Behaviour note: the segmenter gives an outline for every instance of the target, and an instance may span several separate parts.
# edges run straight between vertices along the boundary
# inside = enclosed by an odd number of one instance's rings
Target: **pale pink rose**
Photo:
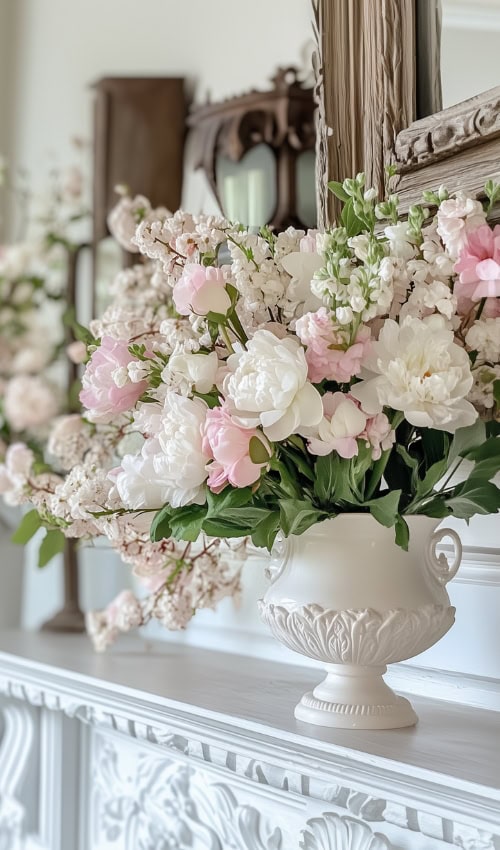
[[[119,388],[112,375],[122,369],[126,370],[129,363],[135,359],[129,352],[129,345],[127,341],[114,339],[108,336],[104,336],[99,347],[94,352],[86,367],[82,380],[83,389],[80,393],[80,401],[87,410],[90,419],[95,422],[110,422],[118,414],[132,409],[140,397],[148,387],[146,380],[135,384],[129,381]]]
[[[195,263],[190,263],[185,265],[183,273],[173,290],[173,300],[178,313],[182,315],[188,315],[192,313],[199,315],[206,315],[210,312],[226,315],[231,305],[231,300],[226,290],[224,276],[222,270],[214,267],[208,267]]]
[[[324,416],[316,430],[315,434],[308,439],[308,449],[313,455],[325,456],[335,451],[343,458],[349,459],[357,455],[359,450],[357,440],[364,435],[368,417],[360,408],[357,402],[350,396],[340,392],[336,393],[326,393],[323,397]]]
[[[271,448],[263,433],[254,428],[245,428],[235,422],[224,407],[217,407],[208,411],[202,431],[202,447],[205,454],[212,458],[212,462],[206,467],[209,473],[207,484],[214,493],[220,492],[228,483],[237,488],[249,486],[259,480],[262,469],[266,467],[272,453]]]
[[[10,380],[7,384],[4,400],[4,413],[9,424],[14,431],[20,432],[46,425],[58,412],[58,400],[56,391],[53,386],[39,376],[19,375]]]
[[[66,353],[70,361],[75,364],[82,364],[86,360],[87,356],[87,347],[84,342],[76,340],[69,344],[66,348]]]
[[[359,329],[354,345],[348,346],[349,333],[334,321],[334,314],[323,306],[314,313],[308,313],[296,321],[296,332],[304,346],[307,346],[306,355],[308,366],[308,377],[314,383],[319,383],[325,379],[345,383],[361,371],[361,364],[370,343],[370,331],[365,325]]]
[[[496,298],[500,296],[500,224],[492,230],[488,225],[484,225],[468,233],[466,242],[460,253],[459,259],[454,268],[455,272],[460,274],[459,281],[455,284],[454,293],[459,299],[469,299],[474,302],[478,301],[483,298]]]

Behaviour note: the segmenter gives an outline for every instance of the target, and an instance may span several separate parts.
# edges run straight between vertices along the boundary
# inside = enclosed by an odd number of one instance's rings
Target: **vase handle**
[[[427,548],[427,565],[432,576],[443,586],[447,584],[456,574],[459,568],[462,557],[462,544],[459,536],[456,531],[450,528],[441,528],[432,534],[429,540]],[[455,551],[453,559],[450,563],[445,553],[442,552],[438,555],[436,551],[437,546],[445,536],[451,538],[453,542]]]

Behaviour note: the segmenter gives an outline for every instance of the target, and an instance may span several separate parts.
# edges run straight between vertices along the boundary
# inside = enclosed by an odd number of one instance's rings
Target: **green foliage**
[[[331,181],[327,184],[329,190],[340,200],[344,203],[349,201],[350,197],[343,187],[343,184],[337,181]]]
[[[77,321],[74,307],[68,307],[65,312],[63,318],[65,326],[71,329],[74,339],[83,342],[87,347],[93,345],[98,345],[99,341],[94,337],[88,329]]]
[[[488,199],[487,212],[491,211],[497,201],[500,201],[500,184],[496,183],[492,180],[488,180],[485,186],[485,194]]]
[[[395,540],[396,544],[400,546],[403,550],[408,551],[409,541],[409,529],[407,524],[405,520],[402,516],[398,515],[396,519],[395,528]]]
[[[25,545],[35,534],[42,526],[42,521],[37,510],[32,510],[24,515],[18,527],[12,536],[11,541],[16,544]]]
[[[280,501],[280,518],[281,528],[286,536],[293,534],[298,535],[303,533],[314,524],[328,518],[328,513],[318,510],[309,500],[291,499]]]
[[[66,543],[66,539],[63,533],[58,529],[48,529],[46,534],[40,545],[38,557],[38,567],[42,568],[48,564],[52,559],[54,557],[64,551]]]
[[[399,503],[401,496],[401,490],[395,490],[387,493],[375,499],[373,499],[365,503],[369,508],[371,514],[379,523],[387,527],[391,527],[395,525],[398,515]]]

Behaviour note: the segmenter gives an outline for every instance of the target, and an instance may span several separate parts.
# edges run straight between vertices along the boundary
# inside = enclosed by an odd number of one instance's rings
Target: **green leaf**
[[[365,502],[364,504],[369,507],[371,514],[378,522],[387,527],[393,526],[396,522],[401,494],[401,490],[394,490],[376,499]]]
[[[172,532],[170,524],[170,516],[173,509],[168,505],[167,505],[159,511],[155,516],[151,524],[150,535],[152,542],[157,542],[171,537]]]
[[[500,439],[496,437],[491,437],[481,444],[467,452],[467,459],[475,461],[482,461],[487,459],[496,458],[498,461],[498,469],[500,469]]]
[[[427,471],[422,480],[417,483],[416,494],[418,499],[422,498],[433,491],[434,487],[442,478],[449,467],[448,457],[443,459],[433,464]]]
[[[234,488],[228,485],[221,493],[217,494],[207,491],[208,513],[210,517],[225,515],[228,509],[241,507],[249,503],[253,497],[253,493],[251,487],[241,488]]]
[[[197,392],[193,392],[193,396],[202,399],[207,405],[209,409],[213,409],[220,405],[218,394],[212,393],[208,393],[206,394]],[[152,400],[157,403],[156,399]]]
[[[45,566],[51,561],[53,557],[60,553],[64,550],[66,543],[66,539],[63,533],[58,529],[49,529],[42,541],[39,549],[38,566],[41,568]]]
[[[452,462],[459,457],[466,457],[469,452],[479,446],[486,441],[486,429],[484,423],[478,419],[474,424],[466,428],[461,428],[456,431],[450,447],[448,459],[448,463],[450,466]]]
[[[443,518],[450,515],[451,511],[447,506],[444,496],[438,495],[422,507],[420,513],[425,516],[437,518]]]
[[[251,536],[252,541],[255,546],[266,548],[271,551],[276,536],[280,527],[280,513],[277,511],[273,511],[265,518],[258,523],[253,530]]]
[[[42,525],[42,521],[37,511],[36,510],[32,510],[24,515],[17,529],[11,537],[11,541],[16,544],[24,545],[32,538]]]
[[[497,405],[500,406],[500,380],[495,380],[493,384],[493,397]]]
[[[282,460],[275,456],[270,460],[270,468],[278,473],[280,477],[280,485],[285,494],[293,498],[300,496],[300,489],[294,472],[290,471],[284,459]]]
[[[357,495],[358,501],[362,501],[364,496],[364,482],[366,473],[371,467],[373,462],[372,453],[372,447],[361,441],[358,444],[358,455],[349,461],[349,479],[350,489]]]
[[[329,190],[340,200],[346,204],[350,199],[350,197],[344,189],[342,183],[335,181],[329,181],[327,185]]]
[[[491,481],[500,470],[499,456],[494,456],[477,462],[468,477],[468,480],[472,479],[477,479],[485,481]]]
[[[232,538],[247,537],[252,530],[245,527],[241,527],[237,523],[229,522],[222,518],[215,518],[207,517],[202,524],[202,528],[205,533],[211,537]]]
[[[171,510],[168,522],[171,535],[174,539],[192,542],[196,541],[201,533],[203,520],[205,519],[207,511],[206,505],[191,505],[180,508]]]
[[[400,546],[404,551],[408,551],[409,541],[409,529],[407,524],[404,518],[399,514],[396,519],[395,528],[395,539],[396,545]]]
[[[358,236],[364,229],[364,224],[356,215],[353,208],[353,199],[349,197],[349,201],[344,204],[341,216],[341,223],[343,227],[345,227],[348,237]]]
[[[207,320],[210,322],[217,323],[217,325],[222,325],[224,326],[227,322],[227,315],[218,313],[211,311],[209,311],[206,315]]]
[[[299,535],[303,533],[314,524],[328,517],[326,513],[315,508],[311,502],[307,500],[288,499],[280,501],[280,521],[281,527],[285,535],[288,536],[292,534]]]
[[[455,492],[452,497],[446,499],[446,504],[451,514],[457,518],[468,520],[473,516],[477,514],[481,514],[485,515],[497,513],[500,509],[500,489],[494,484],[490,482],[479,483],[476,479],[470,479],[455,488]]]
[[[315,479],[314,472],[304,454],[302,454],[300,449],[296,449],[286,445],[280,445],[280,452],[287,457],[300,473],[306,477],[312,483]]]
[[[266,518],[269,514],[269,509],[250,505],[246,506],[226,509],[221,515],[224,520],[247,528],[249,533],[257,523]]]
[[[268,462],[270,458],[270,455],[268,450],[260,438],[252,435],[249,442],[249,453],[251,461],[256,464],[263,464]]]

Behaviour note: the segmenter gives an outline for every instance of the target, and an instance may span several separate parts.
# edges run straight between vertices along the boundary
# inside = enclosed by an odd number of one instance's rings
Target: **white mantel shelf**
[[[205,784],[216,777],[218,783],[233,797],[242,789],[245,810],[252,809],[246,798],[261,801],[254,811],[271,806],[269,820],[275,811],[281,843],[263,843],[262,847],[285,850],[301,846],[328,850],[329,845],[318,843],[291,843],[287,829],[302,816],[307,833],[308,815],[321,813],[331,831],[332,817],[346,829],[355,815],[364,829],[378,828],[395,847],[430,847],[415,841],[425,836],[472,850],[497,850],[500,846],[500,713],[438,700],[411,697],[421,721],[416,728],[390,731],[327,730],[295,722],[292,709],[304,690],[318,682],[318,671],[168,643],[124,639],[106,655],[95,655],[86,637],[0,631],[0,690],[8,707],[25,705],[45,716],[68,718],[99,738],[99,747],[90,748],[92,762],[105,746],[120,748],[136,748],[138,759],[165,757],[193,773],[203,772]],[[130,846],[118,843],[93,843],[87,834],[79,844],[36,843],[16,846],[74,848]],[[93,764],[90,783],[94,784],[101,768]],[[0,795],[6,792],[4,775],[0,769]],[[219,842],[199,845],[226,849],[219,835]],[[0,767],[6,763],[5,745],[0,752]],[[241,847],[262,850],[256,842]],[[199,847],[194,841],[178,847]]]

